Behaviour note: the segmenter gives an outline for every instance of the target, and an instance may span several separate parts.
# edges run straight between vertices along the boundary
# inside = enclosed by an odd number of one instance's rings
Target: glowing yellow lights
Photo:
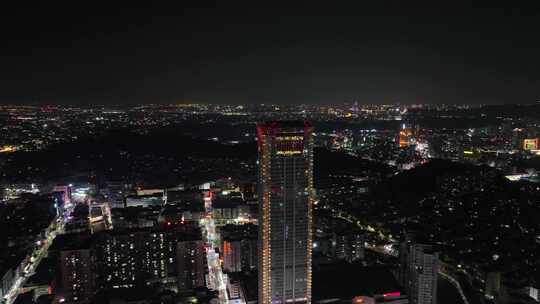
[[[413,134],[411,129],[405,128],[406,129],[402,129],[399,133],[399,147],[405,147],[409,146],[411,137]]]
[[[524,139],[523,144],[523,149],[526,150],[538,150],[540,145],[539,140],[538,138],[534,138],[532,139]]]
[[[297,126],[284,123],[277,122],[258,125],[259,151],[259,179],[261,190],[259,198],[260,202],[259,211],[260,250],[259,261],[259,303],[268,304],[279,302],[284,303],[291,303],[300,302],[311,303],[312,264],[312,207],[314,203],[313,176],[313,147],[312,128],[302,123]],[[302,185],[294,193],[299,196],[296,205],[300,200],[307,205],[307,220],[303,220],[306,215],[302,214],[302,222],[293,223],[293,227],[301,227],[303,231],[307,230],[305,235],[299,233],[293,237],[303,239],[298,243],[307,248],[302,248],[307,256],[302,262],[291,260],[296,264],[306,264],[305,277],[298,281],[301,285],[305,284],[302,290],[300,285],[290,287],[294,289],[292,297],[284,293],[282,283],[287,277],[277,265],[283,263],[285,257],[279,242],[274,243],[277,247],[271,246],[274,239],[282,236],[273,231],[279,231],[282,224],[280,220],[281,213],[273,210],[281,207],[292,198],[281,196],[285,191],[282,185],[289,182],[289,176],[292,183]],[[287,160],[286,156],[294,156]],[[303,271],[300,276],[304,276]],[[289,168],[293,169],[290,173]]]
[[[271,202],[270,197],[271,190],[266,189],[263,193],[262,221],[261,225],[263,225],[262,243],[261,268],[260,270],[263,287],[261,291],[261,296],[260,303],[271,303],[271,256],[270,235],[271,231],[270,218],[270,206]],[[266,184],[270,184],[271,177],[270,174],[270,164],[271,160],[270,155],[270,149],[267,147],[261,150],[262,156],[261,169],[261,178]]]
[[[277,151],[276,154],[279,155],[287,156],[303,154],[301,150],[287,150],[285,151]]]
[[[304,139],[304,137],[302,136],[277,136],[275,139],[279,141],[303,141]]]
[[[467,155],[471,155],[475,153],[472,151],[465,150],[463,153]]]
[[[0,146],[0,153],[9,153],[14,152],[18,150],[18,147],[16,146],[10,145]]]

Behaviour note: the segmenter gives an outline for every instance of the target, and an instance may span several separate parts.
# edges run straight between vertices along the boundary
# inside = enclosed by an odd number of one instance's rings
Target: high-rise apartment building
[[[400,248],[400,259],[401,263],[400,280],[408,295],[411,304],[437,304],[437,282],[439,266],[439,254],[429,245],[413,243],[414,242],[403,242]]]
[[[88,302],[96,291],[93,256],[89,247],[85,248],[81,248],[64,250],[60,252],[61,278],[61,287],[64,294],[64,299],[70,302]]]
[[[356,231],[340,231],[334,234],[335,251],[335,255],[338,259],[342,259],[350,263],[359,260],[364,259],[365,254],[364,241],[364,236],[360,232]]]
[[[166,278],[171,267],[168,262],[170,258],[174,257],[168,250],[168,238],[166,233],[162,231],[154,231],[150,229],[141,229],[127,232],[107,231],[98,236],[98,240],[95,245],[99,263],[99,271],[105,288],[131,288],[143,285],[150,279],[161,279]]]
[[[84,234],[62,234],[56,237],[53,243],[48,250],[49,257],[58,259],[59,275],[55,289],[57,289],[59,298],[63,298],[66,303],[80,303],[89,302],[97,291],[97,287],[95,283],[96,275],[95,261],[89,232]]]
[[[258,227],[252,224],[236,225],[229,224],[224,226],[220,229],[222,240],[222,246],[221,251],[223,255],[223,270],[229,273],[234,272],[250,271],[257,268],[258,251],[257,244]]]
[[[229,239],[223,239],[223,270],[227,272],[238,272],[242,271],[242,247],[241,240]]]
[[[223,250],[222,249],[223,257],[223,270],[227,272],[238,272],[256,269],[257,265],[257,240],[233,238],[229,237],[224,239],[223,240],[222,244]]]
[[[99,234],[94,245],[97,257],[101,284],[105,289],[134,288],[145,285],[149,282],[156,282],[171,283],[176,279],[180,290],[188,290],[204,286],[205,258],[204,245],[200,231],[187,225],[170,229],[156,229],[152,228],[132,229],[121,231],[105,231]]]
[[[204,277],[206,269],[206,257],[204,241],[200,240],[195,240],[182,240],[177,243],[177,261],[178,283],[179,289],[183,291],[205,286],[205,282]]]
[[[264,304],[279,303],[311,303],[312,223],[313,186],[313,127],[307,122],[266,122],[257,125],[259,160],[259,302]]]

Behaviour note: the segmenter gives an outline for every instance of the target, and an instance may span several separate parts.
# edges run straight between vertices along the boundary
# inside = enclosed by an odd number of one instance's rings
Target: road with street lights
[[[57,235],[63,233],[65,224],[65,220],[61,217],[54,220],[49,228],[49,232],[44,240],[38,240],[37,246],[32,253],[30,260],[21,267],[24,269],[22,275],[18,277],[12,285],[9,291],[4,297],[3,303],[9,304],[13,303],[21,291],[21,287],[23,287],[27,280],[29,278],[34,274],[37,267],[41,261],[47,254],[49,248]]]
[[[209,287],[214,290],[218,291],[219,297],[219,302],[222,304],[228,304],[228,297],[226,279],[223,273],[219,256],[219,254],[215,252],[215,249],[218,245],[218,236],[216,233],[214,220],[212,217],[212,196],[211,192],[206,192],[204,198],[205,207],[207,216],[201,220],[201,225],[203,229],[206,240],[207,252],[206,250],[208,268],[209,272],[208,276],[209,280]]]

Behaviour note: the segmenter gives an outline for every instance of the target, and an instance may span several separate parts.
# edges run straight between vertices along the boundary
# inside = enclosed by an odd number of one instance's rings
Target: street
[[[24,274],[17,279],[12,286],[8,294],[4,298],[4,303],[9,304],[13,303],[21,291],[21,287],[23,287],[29,277],[30,277],[34,274],[37,267],[41,261],[43,257],[47,256],[47,251],[57,235],[63,233],[65,222],[62,217],[58,223],[55,218],[51,224],[52,227],[54,225],[55,229],[51,229],[51,230],[48,234],[46,239],[41,241],[39,245],[33,252],[31,256],[33,258],[28,263],[23,266]]]
[[[214,249],[217,245],[218,237],[216,233],[214,221],[212,217],[212,206],[211,208],[212,199],[211,192],[205,192],[204,200],[207,216],[200,221],[203,229],[203,233],[206,237],[207,253],[207,261],[209,272],[208,276],[210,288],[219,292],[219,302],[222,304],[228,304],[228,297],[226,280],[223,274],[218,252],[217,254]]]

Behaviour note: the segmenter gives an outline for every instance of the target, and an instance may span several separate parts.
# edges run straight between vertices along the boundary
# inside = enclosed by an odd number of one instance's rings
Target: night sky
[[[234,1],[206,2],[199,7],[172,6],[126,7],[111,2],[98,8],[93,1],[71,1],[71,6],[45,0],[41,6],[27,7],[3,6],[0,10],[0,102],[6,104],[32,103],[49,104],[175,103],[189,101],[211,103],[341,103],[355,100],[362,104],[383,103],[532,103],[540,99],[540,7],[510,7],[515,2],[507,1],[508,7],[485,7],[449,1],[424,2],[433,6],[412,5],[413,1],[341,1],[356,5],[335,7],[333,1],[297,3],[288,7],[249,7]]]

